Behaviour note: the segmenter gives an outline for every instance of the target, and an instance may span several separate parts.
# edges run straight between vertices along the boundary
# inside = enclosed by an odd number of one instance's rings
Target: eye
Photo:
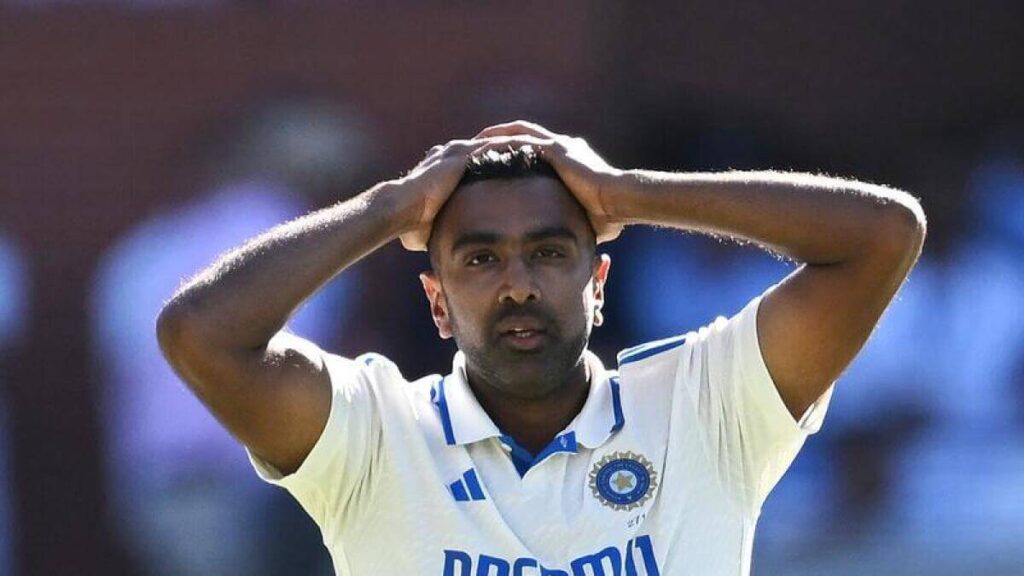
[[[564,252],[558,248],[550,247],[546,247],[540,248],[534,253],[539,257],[544,258],[561,258],[565,256]]]
[[[470,266],[477,266],[494,262],[496,259],[492,253],[486,252],[472,254],[467,260],[465,265]]]

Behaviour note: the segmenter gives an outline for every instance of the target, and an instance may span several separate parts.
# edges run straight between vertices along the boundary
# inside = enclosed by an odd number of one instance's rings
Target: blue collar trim
[[[447,401],[445,395],[444,386],[446,378],[441,378],[434,389],[432,389],[432,399],[438,407],[446,444],[451,446],[456,444],[452,427]]]
[[[500,440],[511,449],[510,456],[515,467],[520,476],[524,476],[529,469],[539,464],[553,454],[564,452],[577,453],[578,447],[574,432],[570,431],[554,438],[544,449],[535,456],[516,442],[514,438],[506,434],[500,435]]]
[[[617,375],[604,371],[598,360],[594,356],[592,361],[591,386],[586,403],[569,430],[558,436],[538,455],[524,455],[519,459],[531,466],[554,453],[568,451],[577,452],[577,443],[590,448],[596,448],[605,442],[609,437],[623,428],[625,421],[622,399],[621,382]],[[457,355],[453,373],[443,377],[438,376],[430,390],[430,400],[437,408],[445,443],[450,446],[473,443],[488,438],[505,436],[494,424],[479,405],[468,386]],[[453,416],[458,417],[460,422],[454,422]]]
[[[662,352],[675,348],[684,344],[686,339],[686,335],[682,335],[671,338],[644,344],[623,350],[618,355],[618,361],[619,367],[634,362],[639,361]]]
[[[614,417],[614,424],[610,430],[610,434],[619,431],[624,425],[625,421],[621,403],[620,390],[620,381],[618,375],[609,379],[609,384],[611,388],[612,396],[612,401]]]

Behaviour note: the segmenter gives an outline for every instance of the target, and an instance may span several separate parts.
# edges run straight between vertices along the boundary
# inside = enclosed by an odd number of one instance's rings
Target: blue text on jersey
[[[542,566],[536,559],[525,557],[514,559],[508,559],[481,554],[475,558],[468,553],[460,550],[444,550],[444,567],[443,576],[660,576],[660,570],[657,564],[650,536],[646,535],[629,540],[623,550],[610,546],[592,554],[582,556],[569,562],[569,570],[553,569]]]

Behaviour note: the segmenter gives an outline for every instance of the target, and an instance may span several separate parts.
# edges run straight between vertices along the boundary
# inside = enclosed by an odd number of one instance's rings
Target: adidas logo
[[[460,479],[448,485],[449,490],[457,502],[477,501],[481,501],[486,499],[474,469],[471,468],[464,472]]]

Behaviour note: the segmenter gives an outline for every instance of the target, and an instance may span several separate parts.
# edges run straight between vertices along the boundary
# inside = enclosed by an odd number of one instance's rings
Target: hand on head
[[[602,201],[602,188],[622,173],[602,159],[584,139],[555,133],[537,124],[524,121],[516,121],[487,127],[470,140],[454,140],[431,148],[424,159],[405,176],[399,180],[399,184],[414,186],[422,196],[422,209],[415,227],[399,236],[404,248],[416,251],[426,250],[434,218],[458,184],[470,159],[477,155],[528,146],[553,167],[565,185],[587,211],[599,242],[611,241],[621,233],[623,225],[614,221]]]

